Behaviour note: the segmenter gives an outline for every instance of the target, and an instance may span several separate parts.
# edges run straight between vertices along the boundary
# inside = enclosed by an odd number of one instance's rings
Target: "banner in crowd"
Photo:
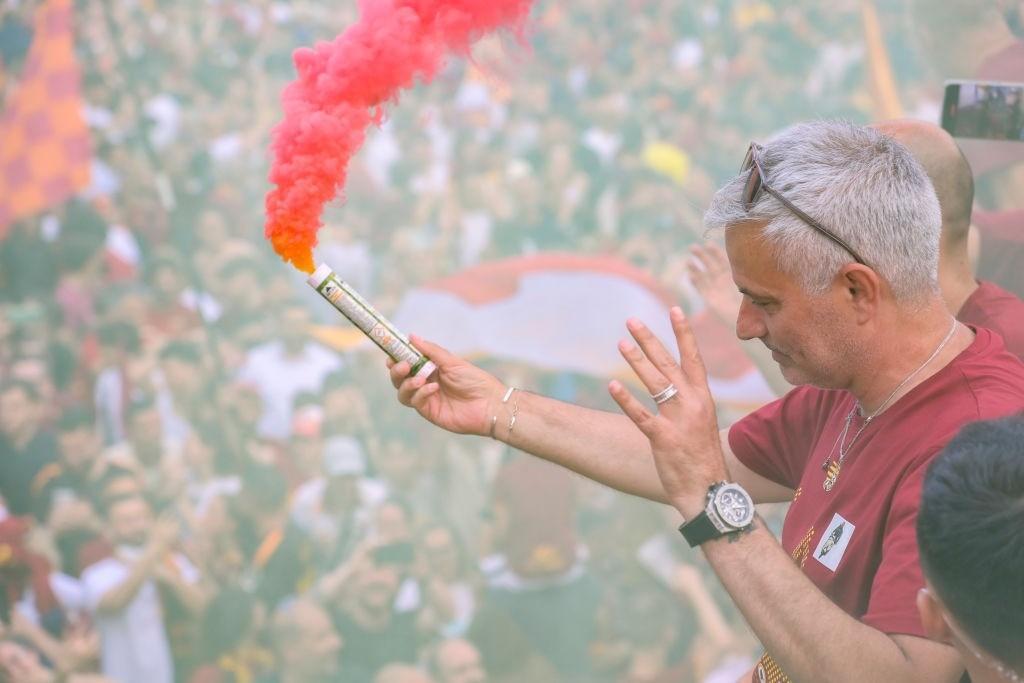
[[[632,316],[645,322],[671,351],[677,349],[667,315],[674,298],[648,275],[619,258],[551,253],[490,262],[425,285],[406,293],[392,319],[398,328],[434,341],[463,356],[484,356],[522,362],[544,370],[576,372],[598,377],[631,379],[633,374],[617,350],[617,341],[629,337],[624,322]],[[756,405],[773,398],[770,390],[740,347],[731,330],[703,312],[690,319],[709,370],[712,390],[720,401]]]
[[[11,223],[56,205],[88,185],[91,152],[89,134],[82,112],[81,76],[74,49],[72,0],[46,0],[36,11],[34,37],[21,73],[0,112],[0,239]]]

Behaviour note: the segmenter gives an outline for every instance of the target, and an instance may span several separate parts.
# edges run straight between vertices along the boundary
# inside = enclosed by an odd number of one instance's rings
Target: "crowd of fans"
[[[378,352],[336,344],[323,330],[336,316],[269,252],[261,233],[268,142],[295,47],[331,37],[357,18],[356,3],[254,0],[78,0],[76,34],[95,158],[89,191],[46,215],[15,223],[0,246],[0,680],[237,683],[272,681],[406,682],[730,680],[750,666],[758,648],[696,554],[683,549],[670,516],[488,441],[448,437],[398,411]],[[809,115],[867,120],[871,114],[858,3],[584,0],[537,4],[526,50],[511,37],[486,39],[471,62],[454,61],[433,84],[408,93],[353,164],[344,204],[327,211],[319,253],[385,312],[414,285],[490,258],[554,249],[616,254],[650,271],[684,296],[686,246],[701,239],[701,211],[716,184],[734,172],[747,142]],[[489,362],[512,382],[584,404],[610,408],[601,379]],[[13,92],[38,1],[0,2],[3,45],[0,94]],[[892,54],[900,76],[923,78],[912,52]],[[879,7],[888,24],[905,22],[904,2]],[[919,98],[937,112],[940,91]]]

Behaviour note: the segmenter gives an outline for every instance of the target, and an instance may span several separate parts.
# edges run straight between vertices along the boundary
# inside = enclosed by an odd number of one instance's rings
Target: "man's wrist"
[[[485,424],[482,431],[478,436],[483,436],[498,440],[498,432],[501,425],[503,413],[503,407],[501,399],[509,388],[503,382],[497,381],[497,387],[492,393],[491,397],[488,401],[487,411],[485,415]]]
[[[695,472],[689,478],[686,488],[670,498],[670,502],[680,513],[687,522],[705,511],[709,501],[708,496],[711,489],[716,484],[730,480],[728,472],[724,467],[715,467],[703,473]]]
[[[708,492],[713,485],[723,480],[724,476],[716,477],[702,477],[695,479],[692,486],[688,487],[686,491],[674,496],[671,501],[673,506],[682,516],[685,521],[690,521],[706,510],[708,499]]]

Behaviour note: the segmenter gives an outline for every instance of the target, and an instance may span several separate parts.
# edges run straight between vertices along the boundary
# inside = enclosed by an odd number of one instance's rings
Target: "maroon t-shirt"
[[[1024,410],[1024,364],[1006,351],[1000,338],[987,329],[977,329],[975,341],[949,364],[902,397],[867,427],[851,447],[832,492],[825,492],[822,462],[839,454],[832,449],[856,400],[849,392],[802,386],[740,420],[730,429],[729,444],[739,460],[756,473],[796,491],[783,528],[782,544],[815,585],[847,613],[882,632],[925,636],[916,607],[916,592],[924,584],[919,564],[915,527],[923,477],[931,460],[965,423],[1008,415]],[[754,672],[753,681],[787,680],[767,654]],[[854,417],[847,442],[863,424],[862,418]]]
[[[1024,300],[991,282],[979,281],[979,286],[965,302],[956,316],[960,321],[975,327],[983,327],[994,331],[1001,336],[1008,351],[1024,361]]]

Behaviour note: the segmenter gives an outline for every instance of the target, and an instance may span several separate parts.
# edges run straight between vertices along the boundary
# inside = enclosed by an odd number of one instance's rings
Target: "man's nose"
[[[764,336],[768,333],[763,318],[763,313],[759,310],[744,296],[737,316],[736,329],[736,333],[739,338],[743,340],[749,340],[759,338]]]

